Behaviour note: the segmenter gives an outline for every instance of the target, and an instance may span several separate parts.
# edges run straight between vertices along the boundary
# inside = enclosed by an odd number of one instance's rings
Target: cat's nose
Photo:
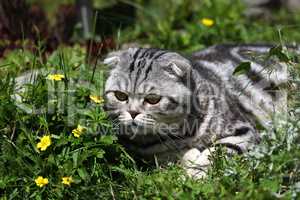
[[[139,114],[141,114],[139,112],[135,111],[128,111],[132,118],[133,119]]]

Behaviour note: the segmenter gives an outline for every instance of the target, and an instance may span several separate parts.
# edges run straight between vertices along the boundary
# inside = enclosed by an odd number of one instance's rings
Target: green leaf
[[[113,143],[113,141],[116,140],[116,137],[112,136],[102,136],[100,140],[101,142],[102,143],[108,145],[114,144]]]
[[[269,57],[274,56],[278,58],[279,60],[279,61],[283,62],[287,62],[286,63],[290,61],[289,57],[283,52],[283,48],[280,44],[279,46],[272,47],[269,51],[269,55],[268,55]]]
[[[96,155],[96,157],[101,159],[101,157],[102,159],[105,153],[105,151],[101,150],[97,150]]]
[[[6,186],[6,184],[4,180],[0,180],[0,189],[4,189]]]
[[[86,180],[88,179],[88,175],[87,171],[83,168],[79,168],[78,170],[77,168],[78,175],[79,175],[81,179]]]
[[[72,154],[74,155],[72,155],[73,161],[73,166],[75,169],[78,165],[78,160],[79,152],[78,151]]]
[[[51,154],[50,154],[47,160],[48,163],[51,164],[56,165],[55,157]]]
[[[243,62],[239,64],[235,69],[233,73],[234,76],[236,76],[240,75],[245,74],[250,71],[251,67],[251,63],[249,62]]]
[[[9,196],[9,199],[13,199],[17,196],[19,192],[18,193],[18,188],[15,188]]]
[[[31,105],[24,103],[18,102],[16,105],[18,108],[28,114],[32,114],[33,112],[33,107]]]

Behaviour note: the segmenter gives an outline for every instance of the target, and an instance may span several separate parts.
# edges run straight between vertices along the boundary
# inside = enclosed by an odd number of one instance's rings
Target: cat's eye
[[[127,101],[128,99],[128,95],[126,93],[119,91],[115,91],[114,93],[116,98],[120,101]]]
[[[149,94],[151,95],[147,95],[145,98],[145,102],[153,105],[159,103],[160,99],[161,101],[161,96],[153,94]]]

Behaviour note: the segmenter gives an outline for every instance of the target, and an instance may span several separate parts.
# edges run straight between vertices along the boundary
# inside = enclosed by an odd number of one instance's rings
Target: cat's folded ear
[[[113,67],[116,67],[122,60],[126,62],[126,60],[128,60],[131,54],[131,52],[136,50],[136,48],[130,48],[126,50],[121,50],[112,52],[108,54],[106,58],[104,59],[103,64]]]
[[[116,65],[120,60],[119,56],[110,55],[104,59],[103,64],[111,66]]]
[[[169,53],[165,55],[160,59],[160,64],[164,67],[165,71],[171,76],[183,77],[191,71],[191,65],[190,61],[177,53]]]

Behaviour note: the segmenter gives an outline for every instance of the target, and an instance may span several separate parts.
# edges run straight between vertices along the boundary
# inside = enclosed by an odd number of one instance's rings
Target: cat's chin
[[[120,134],[126,136],[130,138],[130,137],[143,136],[155,136],[153,135],[168,136],[172,135],[176,137],[177,137],[181,135],[180,127],[176,124],[167,125],[162,123],[160,124],[151,125],[145,124],[135,120],[130,121],[132,122],[122,123],[120,125]]]
[[[147,135],[154,134],[155,132],[155,128],[152,126],[146,125],[142,123],[138,123],[134,121],[133,121],[129,123],[128,122],[125,124],[121,124],[120,130],[122,135],[128,135],[130,137],[136,135]]]

